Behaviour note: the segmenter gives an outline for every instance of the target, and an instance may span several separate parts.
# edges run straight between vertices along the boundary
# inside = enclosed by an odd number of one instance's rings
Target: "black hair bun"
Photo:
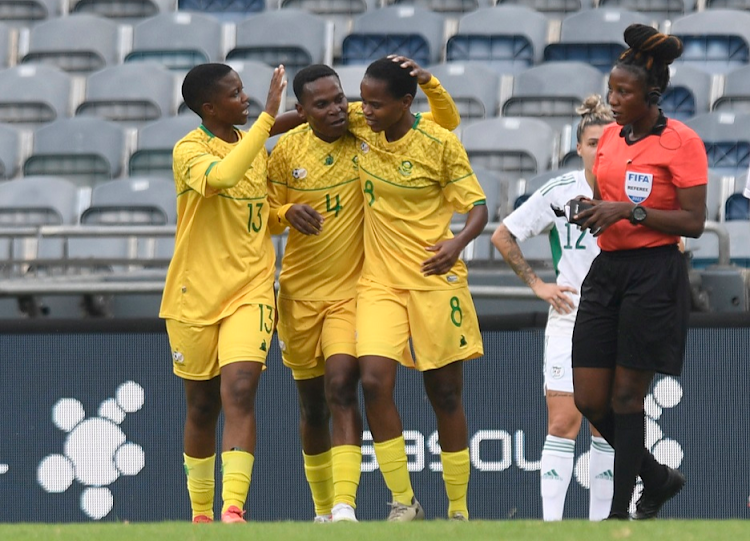
[[[661,64],[668,65],[681,56],[683,50],[683,46],[681,40],[675,36],[664,34],[650,26],[641,24],[632,24],[626,28],[624,35],[624,40],[633,51],[648,55]]]

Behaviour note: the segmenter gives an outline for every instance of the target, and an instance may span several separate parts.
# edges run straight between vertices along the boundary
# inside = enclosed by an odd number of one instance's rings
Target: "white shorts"
[[[556,335],[545,335],[544,362],[543,370],[544,376],[544,386],[545,394],[547,390],[573,393],[572,364],[572,334]]]

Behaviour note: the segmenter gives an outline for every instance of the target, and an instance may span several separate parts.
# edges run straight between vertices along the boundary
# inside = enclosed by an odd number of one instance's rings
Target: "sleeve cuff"
[[[440,81],[433,75],[430,80],[426,83],[418,85],[424,90],[432,90],[437,88],[441,86]]]
[[[287,219],[286,214],[290,208],[291,208],[292,204],[286,204],[279,208],[277,212],[277,216],[279,223],[287,227],[291,227],[291,225]]]

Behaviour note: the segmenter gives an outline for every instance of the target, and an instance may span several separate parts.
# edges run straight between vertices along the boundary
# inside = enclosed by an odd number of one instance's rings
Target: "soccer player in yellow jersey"
[[[406,521],[424,518],[424,513],[413,492],[409,476],[401,421],[393,397],[398,364],[422,371],[426,393],[437,418],[444,481],[449,502],[448,517],[452,520],[467,520],[469,516],[466,499],[470,467],[466,419],[462,404],[463,362],[483,355],[483,346],[477,318],[467,283],[467,268],[458,256],[468,243],[480,234],[488,220],[485,196],[471,168],[465,151],[455,135],[421,116],[412,114],[410,108],[416,89],[416,81],[386,57],[369,65],[361,85],[363,119],[372,131],[369,135],[353,125],[353,132],[365,138],[358,157],[358,169],[365,201],[364,264],[358,287],[356,317],[357,346],[366,413],[380,469],[394,499],[389,521]],[[449,225],[454,212],[468,213],[464,229],[454,237]],[[410,354],[409,338],[416,356]]]
[[[269,201],[281,224],[291,226],[282,263],[278,301],[279,319],[278,330],[284,363],[291,368],[298,390],[301,414],[300,428],[306,476],[312,492],[317,521],[355,521],[356,493],[360,478],[362,423],[357,400],[359,373],[355,345],[355,302],[356,286],[362,268],[364,203],[356,163],[360,142],[348,132],[348,105],[336,71],[325,65],[311,65],[297,73],[293,85],[298,102],[296,108],[307,123],[285,135],[274,148],[269,161]],[[394,57],[397,62],[420,82],[435,112],[435,119],[452,129],[460,119],[454,103],[432,75],[409,59]],[[333,419],[333,434],[329,433],[329,414]]]
[[[267,200],[267,155],[264,145],[269,135],[286,86],[283,65],[274,70],[265,109],[247,133],[234,128],[247,122],[249,101],[237,72],[222,64],[203,64],[190,69],[181,88],[186,104],[201,117],[202,123],[174,146],[173,161],[178,216],[174,254],[167,274],[160,314],[166,321],[175,375],[183,379],[188,409],[184,431],[184,462],[194,522],[212,522],[213,513],[216,425],[221,409],[225,417],[222,446],[222,522],[244,522],[244,508],[254,462],[255,434],[255,395],[274,327],[274,292],[275,256],[268,228],[269,208]]]

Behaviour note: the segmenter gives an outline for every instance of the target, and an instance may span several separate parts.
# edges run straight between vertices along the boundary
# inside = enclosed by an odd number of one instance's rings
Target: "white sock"
[[[575,440],[568,439],[547,435],[541,457],[541,491],[543,506],[543,520],[548,521],[558,521],[562,519],[566,495],[572,475],[574,464],[574,456]]]
[[[592,436],[589,461],[590,504],[589,509],[589,520],[598,521],[605,519],[610,512],[613,491],[614,451],[604,438]]]

